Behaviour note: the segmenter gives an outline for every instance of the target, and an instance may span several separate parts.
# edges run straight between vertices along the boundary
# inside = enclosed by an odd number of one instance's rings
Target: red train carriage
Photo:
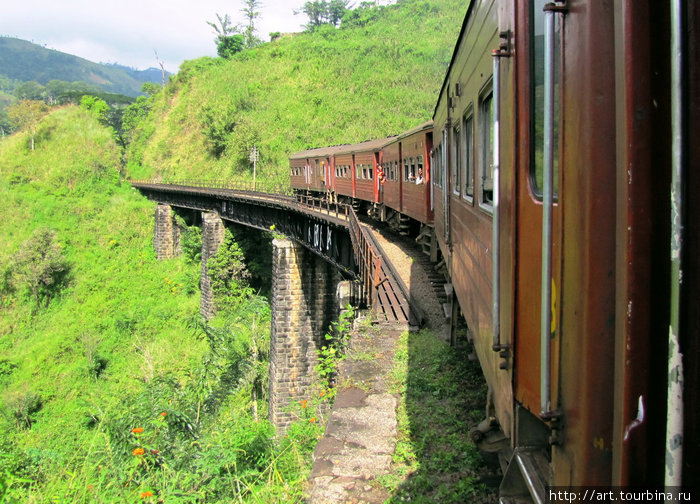
[[[545,485],[690,485],[698,470],[697,356],[698,352],[698,261],[681,248],[679,210],[691,211],[684,222],[697,223],[698,204],[679,205],[683,185],[697,188],[697,177],[681,170],[686,156],[697,160],[697,146],[683,145],[697,113],[697,8],[686,2],[618,1],[525,2],[485,0],[471,3],[436,109],[434,191],[436,234],[490,388],[495,414],[510,442],[511,457],[501,488],[502,496],[536,493],[540,499]],[[685,242],[697,252],[697,228],[686,227]],[[684,392],[681,386],[684,365],[696,381]],[[684,284],[672,261],[682,261]],[[677,356],[679,346],[695,358]],[[693,407],[683,409],[684,397]]]
[[[700,371],[700,181],[697,171],[687,169],[700,161],[699,125],[698,40],[700,9],[697,2],[638,0],[556,1],[482,0],[471,2],[435,109],[432,130],[429,122],[395,138],[302,152],[290,157],[293,187],[317,192],[332,187],[340,199],[380,211],[379,217],[431,224],[489,387],[489,412],[497,421],[497,433],[490,418],[473,435],[507,457],[501,496],[542,500],[545,486],[615,485],[632,486],[693,485],[700,470],[700,400],[697,392]],[[415,184],[421,163],[427,184]],[[386,179],[382,185],[376,175],[379,163]]]
[[[344,146],[333,146],[331,147],[317,148],[299,152],[290,156],[290,169],[291,173],[290,180],[291,185],[294,189],[318,192],[325,192],[332,189],[334,181],[334,157],[335,153],[341,151]]]
[[[352,196],[356,202],[362,202],[371,204],[372,206],[379,201],[379,181],[376,175],[379,162],[381,147],[386,143],[387,139],[374,140],[361,143],[350,146],[347,152],[352,153],[353,168],[352,172],[353,176],[353,189]],[[339,191],[338,194],[344,194]]]

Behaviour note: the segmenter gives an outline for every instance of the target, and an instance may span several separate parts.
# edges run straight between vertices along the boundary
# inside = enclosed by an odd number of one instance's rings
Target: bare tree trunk
[[[166,87],[165,86],[165,73],[164,64],[159,58],[156,50],[154,49],[155,56],[158,63],[161,69],[162,79],[162,88]]]

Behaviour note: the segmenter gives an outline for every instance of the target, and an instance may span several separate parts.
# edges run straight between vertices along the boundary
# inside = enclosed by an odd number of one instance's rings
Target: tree
[[[162,87],[162,86],[152,82],[144,82],[141,87],[141,91],[149,96],[151,96],[155,95],[161,91]]]
[[[255,19],[259,17],[260,13],[258,10],[262,4],[261,0],[244,0],[244,7],[242,11],[245,15],[248,21],[248,23],[244,33],[245,39],[245,47],[250,48],[260,44],[260,39],[255,36]]]
[[[244,35],[237,34],[235,35],[219,37],[217,45],[217,54],[224,59],[229,59],[235,54],[241,51],[245,46],[245,42]]]
[[[309,22],[306,26],[307,29],[312,31],[316,28],[324,24],[329,24],[334,26],[338,26],[343,16],[349,9],[350,0],[310,0],[305,3],[300,11],[294,11],[295,14],[303,13],[309,18]]]
[[[15,96],[20,100],[43,100],[46,95],[46,87],[35,81],[26,81],[17,86],[14,91]]]
[[[207,21],[207,24],[213,28],[216,34],[217,54],[221,57],[227,59],[243,49],[245,44],[245,36],[240,34],[240,27],[232,24],[229,14],[222,16],[216,13],[218,24]]]
[[[26,129],[30,135],[31,143],[31,151],[34,151],[34,140],[40,120],[48,113],[48,107],[43,101],[27,100],[23,100],[18,103],[7,108],[8,117],[17,129],[23,130]]]
[[[80,107],[86,110],[103,124],[107,122],[108,115],[110,108],[108,104],[103,100],[97,97],[89,95],[85,95],[81,97]]]
[[[350,0],[330,0],[327,5],[327,19],[329,23],[335,26],[338,26],[343,16],[349,9]]]
[[[11,274],[19,283],[27,287],[37,309],[43,305],[47,306],[50,301],[67,282],[70,267],[62,252],[61,247],[56,241],[56,232],[45,228],[38,230],[26,241],[21,245],[20,249],[15,255],[12,262]]]

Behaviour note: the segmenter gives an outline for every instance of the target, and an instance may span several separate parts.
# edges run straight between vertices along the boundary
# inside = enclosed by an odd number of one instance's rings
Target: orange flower
[[[324,397],[325,393],[326,393],[325,390],[324,390],[320,392],[320,397]]]
[[[146,491],[141,493],[140,497],[143,499],[154,496],[152,491]]]
[[[310,418],[309,421],[310,423],[314,423],[316,422],[316,418],[314,417]]]
[[[307,400],[302,400],[301,402],[300,400],[300,404],[303,409],[305,409],[307,406]]]
[[[164,417],[168,414],[166,412],[162,412],[160,415],[160,416]]]
[[[132,451],[133,455],[138,456],[143,455],[145,451],[144,449],[139,447],[140,448],[136,448]]]
[[[144,430],[144,429],[140,427],[136,427],[131,430],[131,432],[135,434],[139,434],[143,432]]]

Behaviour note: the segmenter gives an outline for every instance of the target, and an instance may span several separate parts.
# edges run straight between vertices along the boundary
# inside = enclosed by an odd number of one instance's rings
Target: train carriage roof
[[[468,24],[470,20],[473,9],[476,3],[474,0],[470,0],[457,41],[453,50],[452,56],[447,70],[442,85],[433,113],[433,119],[436,116],[443,94],[445,90],[456,59],[459,48],[467,29]]]
[[[326,157],[339,154],[351,154],[357,152],[363,152],[377,150],[397,137],[393,136],[380,139],[371,140],[355,144],[348,144],[332,146],[317,148],[301,151],[294,153],[289,156],[290,160],[311,158]]]

